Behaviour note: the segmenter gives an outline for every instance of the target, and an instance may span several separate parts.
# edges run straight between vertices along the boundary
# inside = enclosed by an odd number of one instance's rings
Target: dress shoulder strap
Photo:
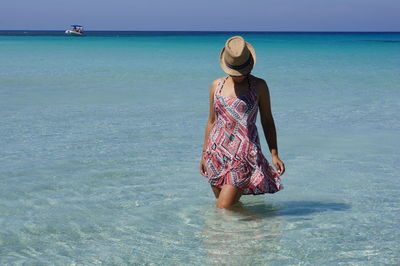
[[[220,78],[217,85],[215,89],[214,96],[220,95],[222,88],[224,84],[228,77],[229,76],[222,78]]]
[[[250,94],[252,95],[253,99],[257,100],[258,97],[257,96],[255,88],[255,78],[250,74],[248,77],[248,82]],[[221,91],[225,83],[229,76],[225,76],[227,77],[220,78],[216,87],[214,94],[214,101],[216,97],[216,96],[221,95]]]

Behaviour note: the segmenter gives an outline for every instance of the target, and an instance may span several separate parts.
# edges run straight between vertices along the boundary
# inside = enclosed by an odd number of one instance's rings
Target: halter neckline
[[[226,76],[223,80],[221,85],[218,90],[218,95],[223,98],[226,99],[238,99],[244,96],[250,95],[253,90],[252,89],[252,82],[250,80],[250,74],[247,78],[249,87],[247,92],[238,96],[230,97],[228,97],[221,95],[221,91],[225,83],[229,76]]]

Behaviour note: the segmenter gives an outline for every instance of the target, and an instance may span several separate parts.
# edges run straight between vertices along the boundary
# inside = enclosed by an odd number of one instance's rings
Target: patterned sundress
[[[225,184],[229,184],[241,189],[244,195],[250,194],[254,195],[268,193],[275,193],[284,188],[281,182],[280,173],[276,172],[262,153],[258,132],[256,125],[256,119],[258,111],[258,102],[254,84],[255,78],[249,74],[249,89],[247,93],[236,97],[225,97],[221,95],[221,91],[228,76],[220,79],[214,93],[214,109],[216,117],[215,122],[210,132],[205,151],[203,155],[205,159],[205,176],[200,170],[200,174],[207,178],[210,184],[220,188]]]

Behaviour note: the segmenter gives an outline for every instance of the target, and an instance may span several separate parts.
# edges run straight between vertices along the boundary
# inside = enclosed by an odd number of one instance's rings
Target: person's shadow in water
[[[260,218],[270,217],[279,215],[280,216],[301,216],[310,215],[315,213],[319,213],[333,211],[342,211],[352,208],[349,204],[334,202],[303,201],[281,201],[283,202],[274,203],[258,202],[254,204],[247,204],[241,202],[230,209],[232,211]]]
[[[208,259],[213,263],[229,265],[247,265],[259,262],[261,259],[264,263],[273,262],[274,254],[278,254],[282,248],[280,239],[283,234],[285,218],[285,216],[297,216],[302,219],[308,219],[303,217],[317,213],[335,211],[343,211],[349,209],[350,205],[342,203],[332,202],[304,201],[287,201],[273,203],[265,202],[264,199],[241,199],[238,203],[227,209],[210,208],[204,214],[205,220],[205,224],[201,233],[202,239]]]

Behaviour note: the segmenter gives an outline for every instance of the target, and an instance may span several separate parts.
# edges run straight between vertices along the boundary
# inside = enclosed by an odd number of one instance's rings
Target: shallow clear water
[[[272,108],[277,129],[279,153],[286,166],[286,172],[281,178],[285,189],[274,194],[241,196],[241,205],[236,212],[215,208],[215,200],[207,181],[198,171],[208,112],[208,89],[212,80],[224,75],[218,64],[219,52],[230,34],[106,36],[71,38],[60,36],[0,36],[0,264],[116,264],[190,264],[203,265],[216,264],[239,265],[260,264],[281,265],[397,265],[400,260],[400,201],[399,197],[400,177],[400,34],[242,34],[256,49],[258,62],[252,74],[266,79],[270,89]],[[259,119],[257,123],[264,154],[271,159]]]

